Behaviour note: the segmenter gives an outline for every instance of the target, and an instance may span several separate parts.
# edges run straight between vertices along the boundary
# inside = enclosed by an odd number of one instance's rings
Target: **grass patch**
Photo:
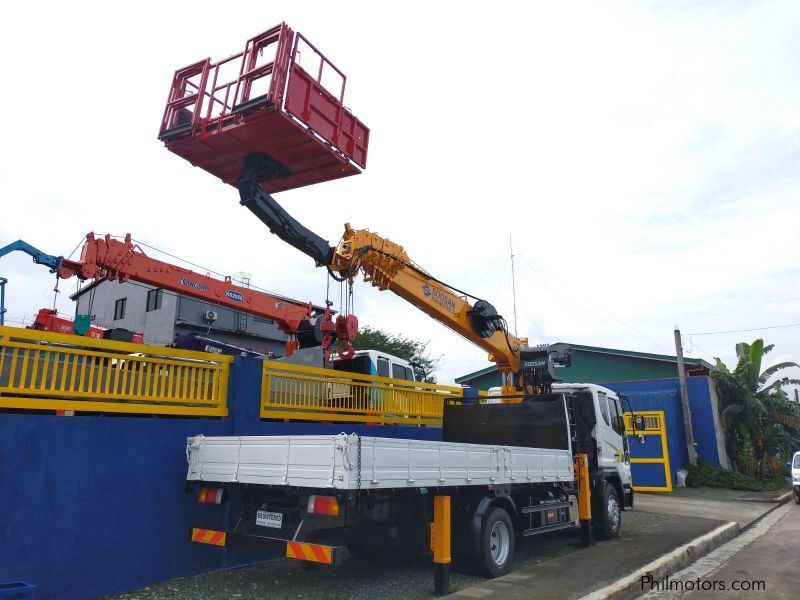
[[[697,466],[689,465],[683,466],[688,472],[686,483],[688,487],[702,487],[721,488],[745,491],[775,491],[789,488],[787,481],[783,478],[763,482],[751,476],[734,471],[721,469],[707,463],[698,462]]]

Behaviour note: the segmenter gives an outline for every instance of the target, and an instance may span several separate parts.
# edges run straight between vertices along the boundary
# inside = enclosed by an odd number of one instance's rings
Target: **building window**
[[[119,320],[125,318],[126,298],[119,299],[115,301],[114,315],[114,320]]]
[[[154,289],[147,292],[146,312],[154,311],[161,309],[162,303],[163,289]]]

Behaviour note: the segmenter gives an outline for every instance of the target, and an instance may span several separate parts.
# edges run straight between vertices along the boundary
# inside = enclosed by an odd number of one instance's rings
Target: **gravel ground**
[[[279,560],[250,567],[173,580],[135,592],[116,596],[109,596],[104,600],[197,600],[222,598],[231,599],[330,599],[363,600],[424,599],[433,597],[433,575],[431,561],[388,561],[347,559],[338,567],[318,565],[309,568],[299,561]],[[568,530],[517,540],[514,570],[519,572],[537,563],[576,551],[580,548],[580,538],[577,530]],[[624,514],[623,536],[654,525],[668,518],[655,514],[628,512]],[[457,591],[484,581],[481,577],[451,570],[451,591]]]

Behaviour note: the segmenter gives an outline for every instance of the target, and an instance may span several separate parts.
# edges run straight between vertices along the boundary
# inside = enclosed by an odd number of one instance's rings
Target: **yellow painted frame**
[[[662,458],[631,458],[631,464],[664,464],[666,486],[632,486],[635,491],[652,492],[671,492],[673,487],[665,421],[664,411],[634,411],[624,415],[627,435],[643,435],[648,436],[657,435],[661,438]],[[634,432],[632,420],[634,415],[640,415],[644,417],[645,423],[645,429]]]
[[[264,361],[263,365],[260,416],[266,419],[293,419],[297,420],[383,424],[426,425],[441,426],[444,400],[459,400],[464,396],[462,387],[408,381],[293,364]]]
[[[58,410],[199,416],[226,416],[229,369],[234,357],[201,352],[90,338],[79,336],[10,327],[0,327],[0,407],[34,410]]]

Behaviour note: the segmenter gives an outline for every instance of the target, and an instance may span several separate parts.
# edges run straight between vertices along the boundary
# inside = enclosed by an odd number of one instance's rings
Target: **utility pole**
[[[681,334],[677,323],[674,330],[674,335],[681,396],[682,403],[684,424],[689,461],[690,465],[696,465],[697,461],[696,446],[694,438],[691,417],[691,412],[688,397],[685,368],[683,355]]]

